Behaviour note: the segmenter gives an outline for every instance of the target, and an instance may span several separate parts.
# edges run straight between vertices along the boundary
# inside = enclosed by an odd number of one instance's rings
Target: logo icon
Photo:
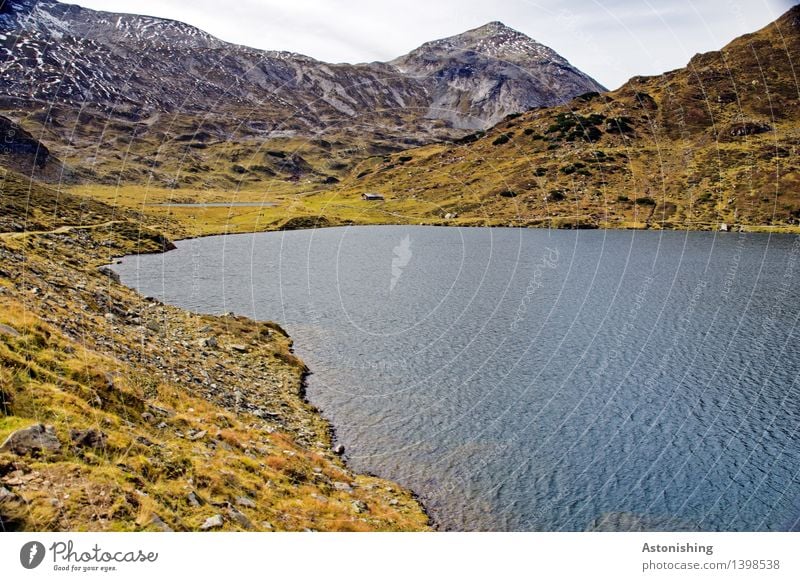
[[[394,256],[392,260],[392,269],[391,267],[392,277],[390,283],[390,292],[393,291],[403,272],[403,269],[407,266],[411,259],[413,254],[411,250],[411,240],[409,235],[407,235],[399,241],[398,245],[393,248],[393,252]]]
[[[20,551],[20,561],[23,567],[27,569],[34,569],[41,564],[45,556],[45,548],[43,544],[37,541],[32,541],[24,544]]]

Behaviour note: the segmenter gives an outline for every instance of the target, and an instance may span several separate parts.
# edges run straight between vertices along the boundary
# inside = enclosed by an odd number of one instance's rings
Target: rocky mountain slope
[[[575,68],[553,50],[506,26],[500,22],[492,22],[484,26],[450,38],[428,42],[410,53],[391,62],[400,72],[421,80],[431,98],[431,104],[426,116],[449,120],[457,128],[484,129],[496,123],[509,114],[525,111],[531,108],[563,104],[565,95],[575,96],[591,91],[606,90],[595,81]]]
[[[240,144],[252,153],[260,147],[295,151],[300,147],[345,163],[357,155],[403,148],[461,134],[464,128],[485,128],[510,113],[561,102],[600,86],[551,50],[498,23],[427,45],[391,63],[329,64],[295,53],[257,50],[224,42],[181,22],[142,16],[99,12],[50,0],[17,0],[4,2],[0,11],[0,112],[19,123],[91,179],[97,176],[137,180],[149,171],[168,182],[168,171],[146,166],[140,158],[166,152],[177,157],[191,144],[190,159],[203,168],[220,155],[230,159],[230,144]],[[286,168],[267,159],[260,177],[310,175],[325,176],[338,167],[322,167],[312,159],[306,168],[300,160]],[[114,151],[129,150],[124,170],[106,146]]]
[[[380,191],[390,197],[383,210],[405,214],[415,221],[440,222],[448,214],[451,223],[546,225],[568,227],[763,228],[793,228],[800,224],[800,99],[800,86],[794,72],[800,59],[800,7],[795,7],[762,30],[740,37],[719,51],[696,55],[684,68],[651,77],[636,77],[614,92],[579,96],[568,104],[511,116],[486,133],[479,132],[452,145],[434,145],[363,161],[337,189],[340,200],[354,199],[359,191]]]

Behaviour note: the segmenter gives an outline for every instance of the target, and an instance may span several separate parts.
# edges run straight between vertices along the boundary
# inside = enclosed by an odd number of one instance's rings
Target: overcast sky
[[[180,20],[196,26],[224,40],[264,49],[289,50],[330,62],[360,62],[391,59],[406,53],[426,41],[449,36],[494,20],[499,20],[557,51],[574,65],[613,90],[633,75],[659,73],[683,66],[695,53],[718,49],[737,36],[763,27],[800,0],[395,0],[238,0],[227,2],[216,0],[76,0],[78,4],[89,8],[152,15]]]

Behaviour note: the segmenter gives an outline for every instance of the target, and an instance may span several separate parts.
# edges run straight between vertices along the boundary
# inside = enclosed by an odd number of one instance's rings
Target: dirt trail
[[[102,228],[111,225],[126,222],[123,220],[113,220],[102,223],[87,225],[68,225],[62,226],[53,230],[45,231],[4,232],[0,234],[0,238],[22,238],[31,235],[37,235],[56,234],[67,233],[76,230],[81,230],[85,229],[89,230]]]

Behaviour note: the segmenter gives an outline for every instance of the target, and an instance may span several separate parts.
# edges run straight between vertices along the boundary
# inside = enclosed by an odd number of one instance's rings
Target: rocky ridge
[[[240,179],[245,174],[254,179],[317,177],[321,180],[334,176],[353,159],[463,135],[465,130],[489,127],[507,114],[567,101],[578,94],[602,88],[556,53],[520,33],[498,23],[426,45],[389,63],[333,64],[290,52],[264,51],[224,42],[186,24],[152,17],[94,11],[50,0],[16,0],[4,3],[0,19],[0,113],[24,127],[79,173],[76,179],[141,182],[151,176],[168,183],[191,184],[207,181],[218,160],[251,159],[257,170],[230,175]],[[299,157],[276,160],[264,155],[264,150],[294,151]],[[182,166],[166,168],[160,158],[186,159]]]

